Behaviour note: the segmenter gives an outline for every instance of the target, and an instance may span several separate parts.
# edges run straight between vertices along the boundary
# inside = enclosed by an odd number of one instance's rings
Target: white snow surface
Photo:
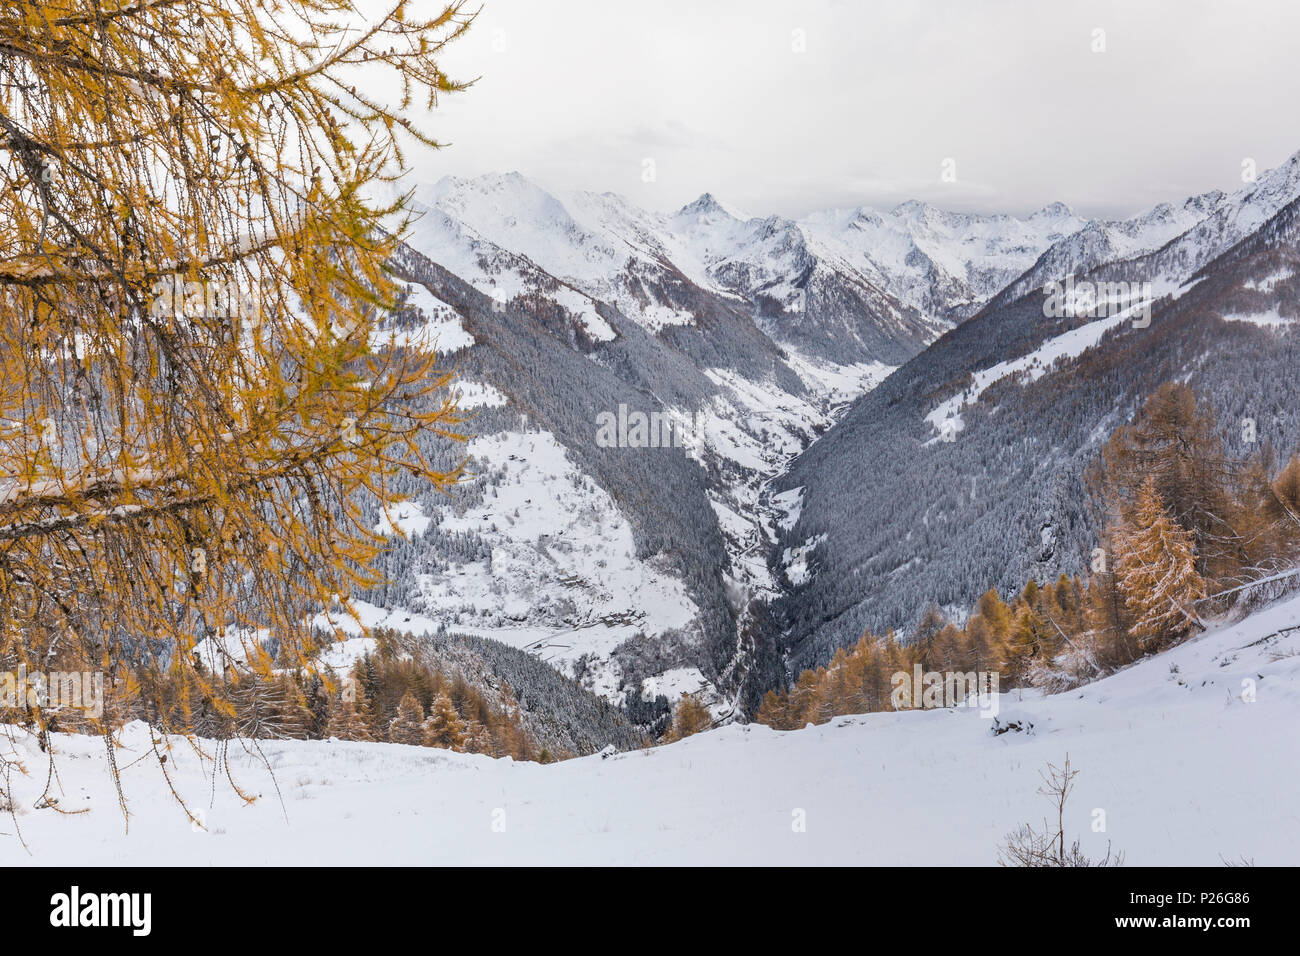
[[[422,324],[401,328],[378,329],[372,336],[372,348],[393,347],[417,348],[442,354],[453,353],[474,344],[474,338],[463,326],[460,315],[452,306],[438,298],[422,285],[414,284],[407,287],[406,307],[418,310],[424,320]]]
[[[474,438],[467,446],[473,473],[489,476],[482,501],[463,510],[441,507],[436,520],[443,532],[476,531],[492,545],[491,559],[457,564],[419,577],[420,596],[412,611],[391,615],[385,623],[407,631],[437,630],[434,618],[453,631],[488,636],[531,651],[568,674],[571,662],[585,653],[605,659],[618,644],[640,633],[654,635],[689,625],[698,611],[681,580],[660,567],[660,560],[638,558],[632,527],[608,493],[577,468],[566,450],[549,431],[503,432]],[[592,672],[592,689],[617,699],[615,674]]]
[[[458,409],[467,410],[482,407],[501,407],[507,404],[507,398],[503,393],[490,384],[465,380],[457,380],[451,385]]]
[[[1046,340],[1037,349],[1018,358],[1001,362],[974,373],[972,383],[963,391],[942,403],[924,417],[942,435],[946,422],[949,433],[965,429],[961,411],[966,405],[973,403],[993,384],[1012,375],[1021,375],[1023,383],[1035,381],[1051,370],[1058,359],[1074,358],[1096,345],[1106,332],[1133,318],[1133,311],[1125,310],[1115,315],[1091,321]]]
[[[556,282],[553,275],[543,270],[524,253],[502,247],[461,219],[455,218],[436,206],[426,206],[417,200],[411,208],[421,214],[407,240],[412,247],[428,253],[439,263],[503,306],[511,299],[524,294],[543,294],[561,306],[597,341],[608,341],[615,337],[614,331],[597,312],[595,299],[571,285]]]
[[[961,412],[965,407],[977,401],[990,386],[1008,377],[1018,376],[1021,384],[1032,383],[1052,371],[1058,361],[1076,358],[1097,345],[1107,332],[1129,322],[1143,322],[1142,310],[1167,294],[1177,299],[1201,280],[1175,285],[1152,283],[1151,298],[1139,301],[1110,315],[1087,322],[1045,340],[1034,350],[1017,358],[1003,361],[973,373],[970,386],[933,408],[924,418],[939,434],[925,443],[929,445],[960,432],[966,427]],[[1260,321],[1258,317],[1245,317],[1244,321],[1255,321],[1259,324],[1278,324]]]
[[[726,296],[757,288],[792,311],[800,309],[799,289],[790,283],[814,260],[854,277],[929,315],[954,307],[967,314],[1025,270],[1052,244],[1090,224],[1057,202],[1023,220],[1003,215],[982,216],[949,212],[911,201],[884,213],[867,207],[817,212],[799,220],[743,214],[707,193],[674,213],[649,212],[615,193],[551,193],[517,172],[467,178],[450,176],[415,191],[416,206],[427,213],[412,235],[411,244],[485,290],[500,283],[513,296],[521,285],[539,287],[526,273],[536,268],[596,300],[609,302],[653,334],[667,326],[693,323],[693,316],[664,302],[663,290],[682,276],[702,288]]]
[[[1248,323],[1267,328],[1286,328],[1295,324],[1296,319],[1282,316],[1277,309],[1264,312],[1247,314],[1233,313],[1222,315],[1225,321]]]
[[[375,528],[376,533],[388,536],[399,534],[410,537],[423,533],[428,527],[431,521],[430,517],[425,514],[419,503],[411,501],[402,501],[382,509],[380,519]]]
[[[486,498],[471,507],[444,498],[396,503],[375,525],[379,534],[417,536],[436,528],[444,532],[475,532],[491,547],[491,558],[438,565],[417,579],[419,592],[402,606],[380,609],[357,600],[351,604],[360,621],[345,613],[333,615],[347,633],[359,633],[361,623],[418,634],[446,629],[495,639],[530,652],[570,676],[577,658],[587,656],[583,685],[616,704],[623,704],[622,674],[611,653],[620,644],[639,635],[655,636],[692,627],[699,611],[664,556],[637,557],[631,525],[613,498],[579,467],[572,455],[550,432],[534,430],[481,435],[466,445],[472,482],[481,480]],[[765,560],[779,520],[790,520],[787,501],[767,501],[767,483],[854,399],[880,382],[893,368],[877,363],[837,365],[788,350],[789,363],[808,386],[809,395],[792,395],[774,381],[754,381],[725,368],[704,371],[720,390],[697,417],[676,409],[698,432],[684,434],[688,453],[700,460],[721,459],[730,478],[709,493],[731,560],[728,581],[764,598],[779,591]],[[501,407],[510,401],[499,389],[480,381],[457,381],[452,387],[462,408]],[[659,675],[670,701],[700,684]],[[707,686],[705,702],[719,706]]]
[[[1000,717],[1031,721],[1032,731],[994,735],[978,710],[961,708],[841,717],[821,726],[782,734],[758,725],[730,725],[656,749],[542,765],[393,744],[322,741],[260,741],[267,762],[233,744],[227,753],[234,779],[257,800],[244,805],[221,773],[214,777],[185,740],[164,741],[170,778],[204,825],[195,827],[171,798],[142,723],[129,724],[117,737],[116,757],[131,815],[125,827],[99,738],[54,734],[58,773],[50,789],[64,812],[35,808],[46,784],[45,758],[35,738],[18,728],[1,745],[6,760],[20,760],[28,773],[12,777],[15,816],[0,824],[0,865],[557,864],[993,864],[1005,834],[1026,821],[1038,825],[1051,808],[1037,790],[1040,770],[1069,758],[1079,775],[1064,822],[1090,856],[1102,855],[1109,840],[1130,865],[1211,866],[1242,857],[1259,865],[1300,865],[1300,597],[1293,597],[1091,685],[1052,697],[1002,694]],[[1105,810],[1106,832],[1090,828],[1097,809]]]

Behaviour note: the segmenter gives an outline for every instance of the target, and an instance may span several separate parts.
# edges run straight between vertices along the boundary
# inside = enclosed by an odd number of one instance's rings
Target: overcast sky
[[[444,99],[428,126],[449,148],[413,158],[417,180],[515,169],[553,189],[613,190],[653,209],[674,209],[706,191],[753,214],[801,215],[815,208],[867,204],[888,207],[913,197],[954,209],[1024,214],[1057,199],[1088,215],[1129,215],[1156,202],[1241,185],[1243,160],[1253,159],[1262,172],[1300,149],[1299,3],[1294,0],[897,0],[642,0],[485,0],[478,22],[443,61],[454,77],[481,77],[471,91]],[[946,159],[956,181],[943,181]]]

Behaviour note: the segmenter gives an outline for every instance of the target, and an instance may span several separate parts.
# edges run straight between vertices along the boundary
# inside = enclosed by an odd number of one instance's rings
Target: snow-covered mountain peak
[[[705,192],[695,200],[682,207],[675,214],[676,218],[704,217],[709,218],[727,218],[743,222],[748,220],[752,217],[729,205],[722,202],[710,192]]]
[[[1217,206],[1228,196],[1223,190],[1214,189],[1198,195],[1190,197],[1183,204],[1185,209],[1196,209],[1208,212]]]
[[[1259,227],[1279,209],[1300,194],[1300,151],[1278,166],[1261,174],[1254,182],[1248,182],[1222,205],[1233,209],[1230,215],[1242,235]]]
[[[730,296],[761,294],[794,309],[803,277],[816,265],[823,275],[839,275],[857,289],[869,288],[883,321],[890,322],[900,309],[913,308],[939,329],[970,314],[1032,264],[1047,247],[1089,224],[1058,202],[1027,218],[950,212],[923,201],[909,199],[886,212],[863,206],[814,212],[798,220],[776,215],[753,217],[707,192],[672,213],[649,212],[614,192],[550,192],[516,171],[465,178],[449,176],[416,192],[416,200],[439,211],[475,237],[527,259],[560,280],[613,305],[651,331],[690,321],[679,303],[668,302],[664,292],[675,273],[706,291]]]
[[[1031,222],[1053,221],[1069,219],[1074,217],[1074,212],[1066,203],[1056,201],[1046,205],[1028,217]]]
[[[819,242],[824,243],[899,299],[927,315],[945,321],[963,320],[1034,262],[1052,243],[1084,227],[1089,222],[1074,215],[1064,204],[1055,203],[1024,221],[1011,216],[951,212],[918,200],[909,200],[884,213],[868,207],[814,213],[799,221],[802,228]]]
[[[450,176],[444,177],[427,190],[416,190],[416,200],[438,208],[472,228],[483,237],[516,251],[529,252],[518,243],[532,244],[539,239],[548,239],[555,233],[577,230],[577,226],[560,200],[516,171],[503,174],[491,173],[468,179]],[[513,241],[502,242],[508,235]]]
[[[890,211],[895,218],[922,218],[935,209],[929,204],[919,200],[909,199],[893,207]]]
[[[797,220],[775,215],[752,217],[707,192],[671,213],[650,212],[615,192],[550,192],[516,171],[467,178],[449,177],[416,192],[416,198],[459,224],[461,231],[525,259],[597,300],[609,302],[652,332],[693,321],[675,285],[683,277],[705,292],[733,297],[761,295],[797,312],[805,281],[815,267],[822,276],[836,275],[868,294],[878,318],[886,323],[909,306],[938,328],[966,319],[1008,286],[1086,272],[1097,264],[1146,255],[1213,218],[1220,220],[1198,244],[1213,250],[1253,230],[1300,190],[1299,156],[1228,197],[1214,190],[1177,204],[1165,202],[1125,221],[1083,219],[1063,202],[1052,202],[1024,218],[948,211],[922,200],[908,200],[887,211],[861,206],[813,212]]]
[[[1254,232],[1300,194],[1300,152],[1276,168],[1266,172],[1229,195],[1217,189],[1193,196],[1176,206],[1166,201],[1125,220],[1095,221],[1053,242],[1029,269],[997,295],[997,301],[1011,301],[1069,274],[1082,275],[1101,269],[1130,281],[1158,277],[1177,285],[1234,244]]]

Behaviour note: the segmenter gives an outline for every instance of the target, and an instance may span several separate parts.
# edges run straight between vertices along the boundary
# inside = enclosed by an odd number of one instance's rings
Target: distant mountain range
[[[781,547],[812,549],[803,583],[777,601],[784,650],[799,664],[819,663],[865,628],[908,628],[931,601],[960,616],[988,586],[1017,591],[1029,580],[1085,571],[1097,537],[1081,476],[1115,426],[1127,422],[1145,397],[1166,381],[1188,381],[1216,411],[1229,448],[1243,454],[1241,419],[1256,420],[1259,440],[1288,455],[1300,444],[1300,336],[1300,257],[1296,229],[1300,190],[1300,156],[1231,194],[1205,194],[1158,218],[1192,224],[1156,249],[1135,253],[1128,234],[1112,224],[1094,224],[1059,242],[972,318],[945,335],[854,405],[831,431],[803,454],[772,487],[801,499],[800,521],[783,532]],[[1055,318],[1046,307],[1046,283],[1069,273],[1081,282],[1150,284],[1150,324],[1109,311]]]
[[[929,600],[957,607],[992,584],[1021,585],[1025,575],[1076,569],[1092,530],[1076,485],[1081,464],[1156,377],[1201,376],[1222,399],[1229,379],[1211,374],[1190,342],[1220,351],[1261,357],[1271,376],[1290,347],[1292,240],[1282,222],[1300,190],[1296,159],[1232,194],[1209,193],[1121,221],[1087,220],[1058,202],[1024,219],[951,213],[920,203],[819,212],[797,220],[743,215],[707,194],[673,213],[648,212],[611,193],[552,194],[517,173],[442,180],[414,191],[415,223],[397,267],[411,285],[407,305],[384,333],[386,343],[436,346],[457,368],[461,401],[474,414],[468,450],[430,439],[430,452],[447,463],[467,450],[474,476],[448,501],[411,481],[409,504],[375,522],[395,535],[387,559],[391,584],[365,596],[373,619],[408,630],[441,629],[490,637],[527,649],[650,724],[677,694],[702,689],[719,718],[753,706],[761,692],[870,626],[906,628]],[[1117,328],[1085,328],[1063,343],[1061,320],[1044,317],[1039,289],[1071,273],[1151,281],[1161,299],[1145,339]],[[691,422],[691,440],[680,447],[602,447],[597,419],[621,410]],[[1208,319],[1209,295],[1245,296],[1251,309],[1281,311],[1273,326]],[[1231,274],[1259,286],[1225,290],[1227,263],[1253,240],[1263,245]],[[1266,378],[1242,384],[1243,400],[1262,402]],[[936,440],[940,423],[961,420],[957,441]],[[1195,331],[1170,352],[1175,317]],[[1289,418],[1276,437],[1294,441]]]

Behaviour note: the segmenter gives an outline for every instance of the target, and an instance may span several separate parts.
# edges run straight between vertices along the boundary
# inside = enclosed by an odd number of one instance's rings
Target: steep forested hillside
[[[1028,580],[1084,571],[1099,534],[1082,474],[1112,429],[1131,418],[1140,402],[1166,381],[1186,381],[1211,404],[1229,447],[1242,451],[1242,418],[1253,419],[1255,440],[1288,455],[1300,443],[1299,389],[1293,373],[1300,359],[1297,207],[1294,199],[1259,229],[1168,290],[1155,283],[1149,325],[1138,308],[1132,313],[1052,318],[1042,290],[990,307],[952,331],[858,402],[832,431],[800,457],[774,487],[803,495],[801,518],[786,534],[774,563],[791,547],[807,547],[811,573],[779,603],[789,652],[800,665],[824,662],[835,648],[855,641],[865,629],[910,628],[931,601],[961,614],[990,585],[1012,594]],[[1150,279],[1150,269],[1111,264],[1101,271],[1108,278]],[[1138,263],[1172,259],[1171,246]]]

